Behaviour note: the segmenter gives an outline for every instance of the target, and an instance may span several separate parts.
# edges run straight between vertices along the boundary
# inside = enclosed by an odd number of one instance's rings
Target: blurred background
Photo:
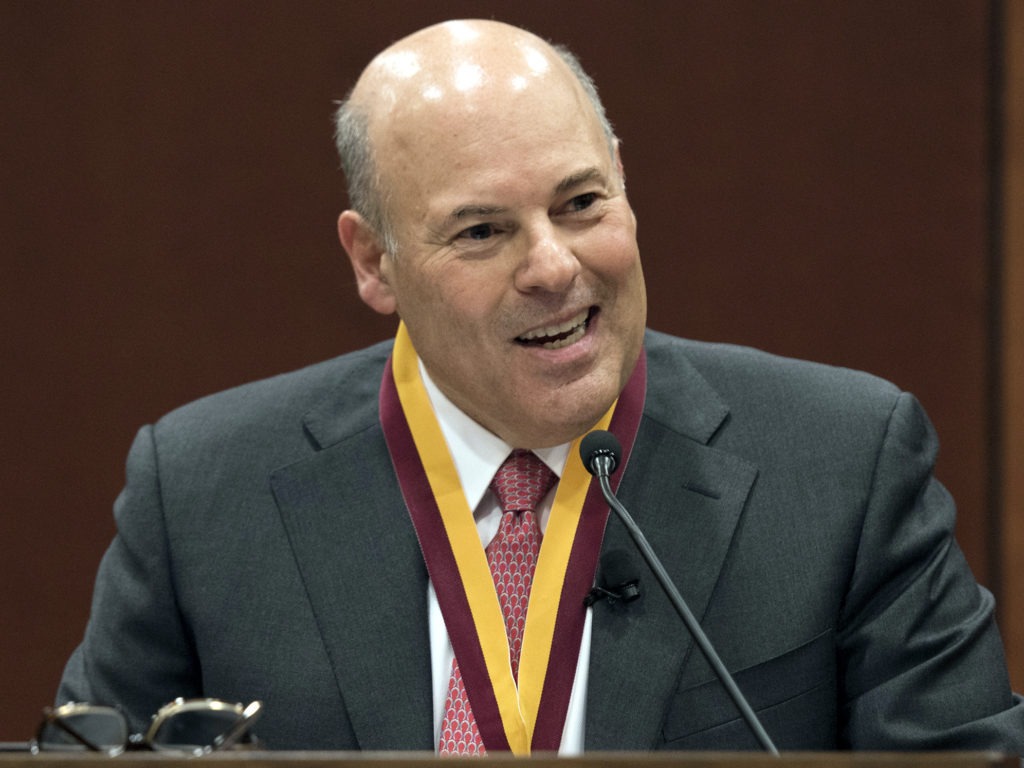
[[[137,428],[197,396],[340,354],[392,335],[395,325],[361,305],[334,227],[346,197],[332,144],[330,114],[371,56],[387,44],[426,24],[454,17],[493,17],[570,45],[594,77],[619,134],[650,288],[650,326],[679,335],[757,346],[777,353],[872,371],[919,396],[943,441],[938,475],[959,500],[959,537],[978,579],[996,593],[1016,687],[1024,688],[1024,201],[1024,4],[1016,0],[737,0],[558,3],[545,1],[166,0],[0,1],[0,499],[0,740],[28,739],[86,622],[95,568],[114,531],[110,509],[123,481],[123,460]]]

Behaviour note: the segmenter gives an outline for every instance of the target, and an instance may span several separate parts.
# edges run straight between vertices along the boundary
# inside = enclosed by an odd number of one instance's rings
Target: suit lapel
[[[348,391],[307,415],[304,426],[319,451],[272,474],[271,484],[360,749],[376,750],[402,748],[433,749],[431,670],[426,601],[427,573],[379,425],[377,391],[386,348],[371,369],[347,378]],[[747,461],[707,445],[726,419],[729,410],[674,345],[649,336],[647,346],[650,370],[645,414],[618,493],[645,533],[697,618],[704,615],[757,470]],[[627,606],[599,602],[594,610],[586,730],[586,749],[649,749],[657,743],[663,717],[693,644],[692,640],[616,518],[609,521],[602,551],[621,549],[631,553],[642,580],[643,598]]]
[[[649,381],[645,415],[618,494],[645,534],[698,621],[705,613],[757,471],[748,461],[707,445],[729,412],[717,395],[683,356],[648,338]],[[650,749],[656,744],[666,710],[694,643],[619,521],[613,515],[607,527],[602,551],[622,550],[628,553],[641,580],[642,599],[628,605],[599,602],[594,608],[586,731],[586,749]]]
[[[271,483],[296,560],[360,748],[366,750],[403,748],[433,749],[431,670],[426,600],[427,575],[417,540],[396,482],[377,418],[376,391],[322,408],[306,416],[306,431],[324,447],[308,458],[273,472]]]

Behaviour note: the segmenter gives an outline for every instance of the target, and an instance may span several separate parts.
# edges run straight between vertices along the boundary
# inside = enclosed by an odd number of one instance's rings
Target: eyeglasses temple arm
[[[65,722],[62,717],[58,716],[53,709],[47,708],[44,712],[47,721],[51,723],[91,751],[102,752],[107,751],[81,734]]]
[[[214,740],[213,749],[218,750],[231,747],[249,730],[262,713],[262,702],[253,700],[243,711],[239,720],[227,731]]]

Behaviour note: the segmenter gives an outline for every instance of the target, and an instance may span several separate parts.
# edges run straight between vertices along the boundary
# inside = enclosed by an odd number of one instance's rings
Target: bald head
[[[367,66],[346,105],[339,110],[339,142],[351,189],[353,207],[339,215],[338,236],[352,263],[360,298],[376,312],[400,316],[419,358],[434,384],[460,411],[513,447],[544,447],[567,442],[593,426],[615,400],[635,366],[641,348],[646,314],[646,298],[634,216],[625,193],[618,150],[592,89],[573,61],[534,35],[508,25],[486,21],[462,21],[429,27],[389,47]]]
[[[533,112],[557,96],[572,99],[603,135],[611,154],[617,142],[593,83],[571,52],[561,46],[555,47],[525,30],[499,22],[483,20],[449,21],[420,30],[388,47],[372,60],[336,114],[336,142],[347,181],[351,205],[379,235],[388,251],[398,250],[389,210],[389,191],[396,175],[403,173],[402,155],[432,151],[432,135],[447,136],[458,130],[468,142],[485,139],[488,126],[499,125],[511,112]]]

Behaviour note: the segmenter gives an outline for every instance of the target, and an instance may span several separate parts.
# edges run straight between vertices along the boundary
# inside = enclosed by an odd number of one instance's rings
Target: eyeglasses
[[[183,752],[197,756],[224,749],[255,746],[251,728],[262,712],[262,702],[254,701],[246,706],[214,699],[179,699],[160,708],[145,734],[131,734],[124,716],[117,708],[81,703],[68,703],[55,708],[47,707],[43,709],[43,720],[30,747],[32,752],[89,750],[113,756],[128,750],[145,750]]]

